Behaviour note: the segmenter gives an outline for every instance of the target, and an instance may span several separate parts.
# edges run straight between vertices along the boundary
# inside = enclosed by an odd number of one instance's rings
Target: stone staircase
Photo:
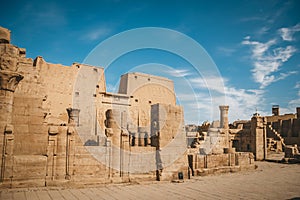
[[[281,142],[283,147],[286,147],[286,144],[284,142],[284,138],[274,129],[273,128],[271,124],[270,124],[267,126],[278,139],[279,137],[279,139]]]

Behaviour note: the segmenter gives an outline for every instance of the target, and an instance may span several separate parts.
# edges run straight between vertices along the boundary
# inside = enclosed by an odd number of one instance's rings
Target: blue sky
[[[195,71],[196,66],[192,66],[188,61],[173,53],[156,49],[145,49],[137,50],[121,56],[108,67],[106,71],[107,86],[109,91],[115,91],[120,75],[129,71],[137,71],[162,75],[174,80],[178,103],[184,106],[186,123],[201,123],[206,120],[218,119],[216,104],[228,104],[230,108],[230,122],[239,119],[249,119],[256,110],[263,115],[270,114],[272,104],[279,104],[281,108],[281,113],[295,113],[295,107],[300,106],[300,1],[194,1],[190,0],[180,1],[142,1],[134,0],[130,1],[114,0],[86,1],[2,1],[2,10],[0,14],[0,26],[6,27],[12,31],[12,43],[16,45],[27,49],[27,57],[35,58],[40,55],[48,62],[70,65],[74,62],[80,62],[87,61],[87,56],[94,52],[97,45],[118,33],[132,29],[146,27],[161,27],[179,32],[194,40],[202,46],[214,62],[219,72],[219,76],[200,77]],[[217,81],[221,81],[225,86],[221,89],[216,86]],[[96,63],[86,63],[104,66],[100,58]],[[218,95],[212,97],[215,91]]]

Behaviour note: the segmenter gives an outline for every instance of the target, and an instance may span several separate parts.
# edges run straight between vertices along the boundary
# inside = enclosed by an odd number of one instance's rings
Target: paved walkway
[[[69,188],[65,189],[61,188],[8,189],[0,190],[0,200],[8,199],[49,200],[62,200],[77,199],[81,200],[100,199],[149,199],[153,200],[158,199],[242,199],[300,199],[300,164],[295,164],[291,165],[266,162],[257,162],[258,168],[254,171],[234,173],[202,177],[198,177],[193,179],[187,180],[183,183],[178,183],[162,182],[134,184],[130,185],[126,184],[101,186],[92,186],[84,188]]]

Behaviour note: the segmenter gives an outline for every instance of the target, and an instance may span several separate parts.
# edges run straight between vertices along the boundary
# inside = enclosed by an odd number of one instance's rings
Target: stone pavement
[[[78,199],[82,200],[99,199],[152,199],[216,199],[300,199],[300,164],[295,164],[291,165],[267,162],[257,162],[258,168],[254,171],[232,173],[210,176],[193,178],[182,183],[158,182],[143,182],[139,184],[127,184],[90,186],[83,188],[37,188],[15,189],[5,189],[0,190],[0,200],[11,199],[46,200],[55,200]]]

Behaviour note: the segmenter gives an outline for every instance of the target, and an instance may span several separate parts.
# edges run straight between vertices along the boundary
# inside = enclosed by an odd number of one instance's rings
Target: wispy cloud
[[[212,85],[208,86],[210,90],[216,90],[221,93],[223,92],[223,93],[226,97],[226,102],[222,102],[228,104],[236,108],[246,107],[244,108],[250,107],[252,108],[258,105],[264,92],[263,90],[251,89],[245,90],[247,89],[241,89],[231,86],[229,86],[229,80],[227,79],[222,78],[222,79],[224,83],[224,88],[222,88],[216,87]],[[209,82],[213,83],[217,79],[211,79]],[[221,101],[220,104],[222,103]],[[237,111],[239,110],[234,110]],[[243,112],[238,112],[241,113]]]
[[[204,88],[208,89],[208,90],[217,92],[221,94],[224,94],[224,82],[228,81],[226,79],[222,77],[212,76],[208,76],[203,78],[200,77],[196,78],[192,78],[190,79],[191,83],[198,85],[196,86],[203,89]]]
[[[294,37],[293,37],[295,33],[300,31],[300,23],[296,24],[295,26],[287,28],[285,27],[278,30],[279,33],[284,41],[293,41],[294,39]]]
[[[264,88],[272,83],[285,78],[290,75],[296,72],[291,72],[276,74],[274,73],[279,71],[284,62],[288,61],[291,56],[296,52],[296,48],[290,45],[285,47],[278,47],[272,48],[273,46],[278,45],[278,41],[276,39],[272,39],[264,43],[262,42],[254,41],[247,35],[242,42],[243,45],[248,45],[251,47],[251,51],[252,55],[251,55],[254,66],[252,70],[252,74],[254,81],[260,84],[260,89]]]
[[[230,106],[229,117],[231,121],[235,120],[239,118],[249,119],[254,112],[255,112],[256,108],[260,108],[260,106],[264,100],[264,90],[258,89],[243,89],[234,87],[229,85],[229,80],[225,78],[219,77],[206,77],[204,78],[190,78],[191,83],[197,87],[197,91],[194,95],[188,94],[179,94],[178,97],[190,108],[184,108],[190,112],[193,112],[193,109],[201,109],[201,113],[205,116],[212,112],[214,109],[214,116],[211,117],[215,120],[218,119],[219,112],[218,109],[218,105],[226,104]],[[215,91],[220,95],[209,96],[205,93],[203,89],[207,89],[210,91]],[[216,86],[215,82],[220,82],[220,81],[224,82],[224,87]],[[223,100],[225,95],[225,101]]]
[[[173,69],[171,70],[165,70],[165,73],[169,74],[170,76],[177,77],[183,77],[188,76],[192,74],[189,70],[185,69]]]
[[[108,35],[112,32],[111,28],[110,28],[107,26],[101,26],[103,27],[93,28],[91,29],[86,32],[82,37],[82,39],[85,39],[89,41],[94,41],[102,38]]]
[[[256,31],[256,35],[259,36],[261,36],[267,34],[269,32],[270,28],[271,27],[265,26],[264,26],[260,28]]]

